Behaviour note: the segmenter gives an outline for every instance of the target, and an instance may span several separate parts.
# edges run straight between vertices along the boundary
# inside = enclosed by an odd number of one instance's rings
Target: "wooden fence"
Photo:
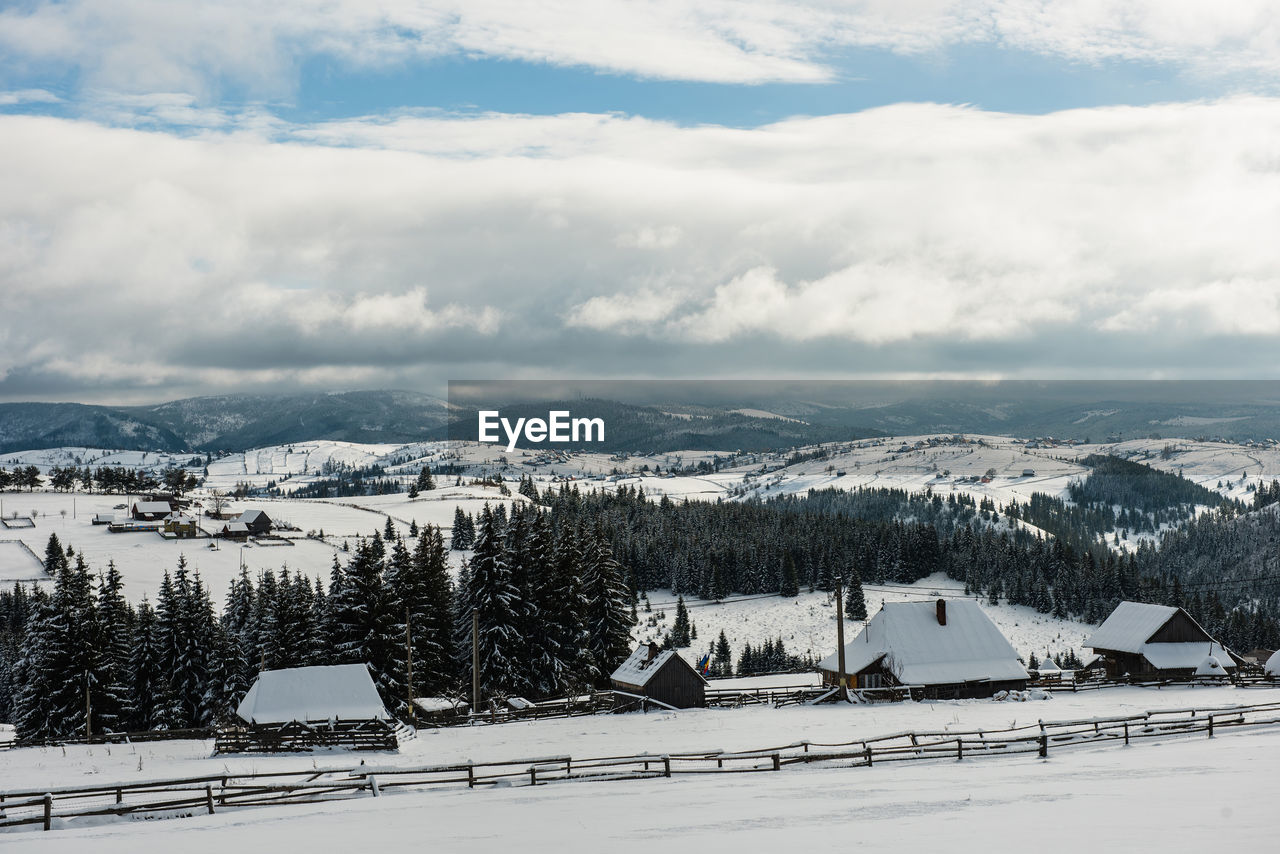
[[[1207,735],[1246,728],[1280,728],[1280,702],[1256,705],[1158,710],[1129,716],[1046,722],[996,730],[912,731],[835,743],[803,741],[746,751],[719,751],[577,758],[561,755],[482,763],[410,766],[361,766],[281,772],[215,775],[35,791],[0,791],[0,830],[36,824],[47,830],[90,816],[192,815],[253,806],[281,805],[380,795],[388,789],[426,789],[437,786],[543,785],[556,782],[636,780],[685,774],[779,772],[793,767],[818,764],[864,769],[887,762],[961,760],[1028,755],[1047,759],[1063,749],[1091,746],[1127,745],[1144,740]]]

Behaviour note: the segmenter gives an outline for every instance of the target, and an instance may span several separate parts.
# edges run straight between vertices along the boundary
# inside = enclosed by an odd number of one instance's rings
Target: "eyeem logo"
[[[513,424],[509,419],[501,417],[498,410],[479,410],[478,415],[478,441],[484,443],[497,443],[501,441],[497,432],[500,426],[506,437],[506,451],[513,452],[522,434],[528,443],[535,444],[546,442],[554,443],[603,442],[605,425],[602,418],[572,418],[569,410],[553,410],[548,413],[548,418],[518,418]]]

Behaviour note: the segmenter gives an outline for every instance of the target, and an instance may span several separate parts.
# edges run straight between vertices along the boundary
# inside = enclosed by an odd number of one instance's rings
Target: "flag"
[[[708,652],[698,661],[697,666],[698,672],[705,677],[709,671],[710,652]]]

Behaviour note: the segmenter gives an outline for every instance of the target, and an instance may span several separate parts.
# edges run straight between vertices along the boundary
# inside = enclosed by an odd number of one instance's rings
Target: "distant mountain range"
[[[539,383],[523,384],[521,395],[504,398],[502,385],[451,405],[440,397],[405,391],[365,391],[297,395],[238,395],[190,398],[151,406],[118,407],[69,403],[0,403],[0,452],[67,446],[164,451],[233,451],[319,439],[372,443],[396,443],[474,437],[476,408],[496,406],[509,418],[543,416],[551,409],[569,409],[577,416],[600,416],[610,425],[604,444],[591,447],[607,451],[765,450],[876,436],[933,433],[980,433],[1030,438],[1048,436],[1099,441],[1145,437],[1255,439],[1280,438],[1280,383],[1119,382],[875,383],[587,383],[571,399],[562,383],[539,395]]]
[[[447,404],[441,398],[405,391],[359,391],[339,393],[298,395],[239,395],[191,398],[152,406],[118,407],[57,403],[0,403],[0,452],[66,446],[81,446],[130,450],[182,451],[242,451],[252,448],[317,439],[326,439],[366,443],[401,443],[442,437]]]

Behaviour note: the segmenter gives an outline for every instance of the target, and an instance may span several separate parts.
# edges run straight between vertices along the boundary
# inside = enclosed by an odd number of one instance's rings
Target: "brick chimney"
[[[938,624],[941,626],[946,626],[947,622],[946,607],[946,603],[944,599],[939,599],[936,603],[936,613]]]

